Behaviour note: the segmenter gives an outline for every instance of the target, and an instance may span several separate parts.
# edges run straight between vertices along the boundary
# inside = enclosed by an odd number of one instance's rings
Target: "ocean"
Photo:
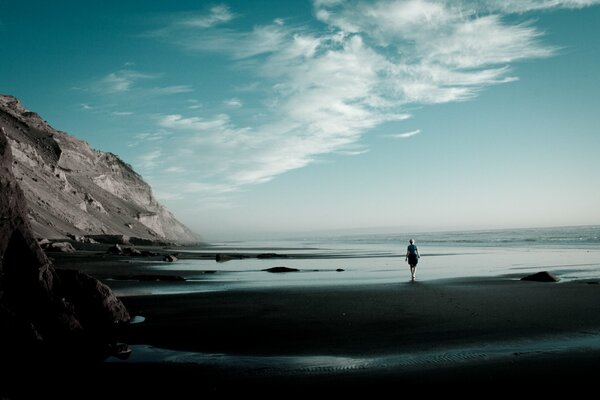
[[[183,258],[174,263],[149,263],[148,269],[161,273],[185,275],[186,282],[149,282],[141,289],[139,281],[135,286],[136,293],[160,294],[255,288],[328,285],[357,285],[387,283],[410,283],[409,266],[404,260],[409,238],[414,238],[421,254],[417,270],[417,281],[429,281],[443,279],[463,279],[485,277],[500,277],[504,279],[519,279],[526,275],[541,271],[549,271],[565,282],[579,279],[600,280],[600,226],[579,226],[575,227],[440,232],[408,234],[400,233],[320,236],[253,241],[222,242],[199,248],[173,248],[172,250],[192,253],[192,258]],[[220,262],[205,256],[217,253],[255,255],[274,252],[282,258],[246,258]],[[121,296],[128,294],[127,283],[111,282]],[[296,268],[297,272],[271,273],[264,270],[274,267]]]
[[[165,273],[185,275],[186,281],[181,283],[148,283],[143,292],[157,294],[227,290],[250,288],[280,288],[294,286],[317,286],[362,285],[384,283],[410,283],[410,272],[404,257],[409,238],[414,238],[421,254],[417,270],[417,282],[445,279],[464,279],[484,277],[499,277],[503,279],[519,279],[526,275],[541,271],[553,272],[563,282],[581,279],[600,280],[600,226],[488,230],[420,233],[399,233],[314,236],[267,240],[212,243],[206,247],[177,249],[200,257],[216,253],[247,254],[277,253],[285,258],[248,258],[219,262],[209,259],[182,259],[174,263],[152,263],[148,268]],[[268,273],[265,269],[280,266],[298,269],[298,272]],[[127,294],[127,288],[117,283],[119,294]]]

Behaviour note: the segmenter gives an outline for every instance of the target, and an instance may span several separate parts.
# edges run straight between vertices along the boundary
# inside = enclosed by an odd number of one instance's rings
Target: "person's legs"
[[[411,274],[412,281],[413,280],[415,280],[415,266],[412,266],[412,264],[410,268]]]

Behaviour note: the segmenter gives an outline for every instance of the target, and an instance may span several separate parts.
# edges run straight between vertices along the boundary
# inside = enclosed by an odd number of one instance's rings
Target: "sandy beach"
[[[189,384],[201,385],[203,393],[223,393],[255,390],[263,393],[281,390],[353,392],[357,390],[377,391],[408,384],[457,384],[487,382],[551,382],[555,379],[585,382],[600,368],[600,286],[596,280],[577,280],[555,283],[523,282],[512,276],[407,281],[406,271],[399,271],[397,282],[382,284],[362,284],[334,286],[238,289],[164,295],[132,295],[120,297],[132,315],[145,317],[143,322],[127,326],[117,339],[130,345],[134,352],[128,360],[109,359],[100,365],[90,366],[95,372],[84,374],[95,381],[111,381],[104,392],[183,396]],[[104,271],[101,277],[123,274],[123,267],[113,259],[101,257],[81,266],[88,272]],[[149,264],[132,260],[127,273],[156,272],[147,268]],[[58,263],[68,266],[90,257],[85,255],[60,256]],[[86,369],[77,368],[73,373],[79,374]]]

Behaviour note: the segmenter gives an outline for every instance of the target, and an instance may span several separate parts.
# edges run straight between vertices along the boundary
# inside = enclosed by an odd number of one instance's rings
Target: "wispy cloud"
[[[193,92],[194,90],[190,85],[176,85],[158,86],[152,83],[164,76],[160,73],[151,73],[143,72],[127,68],[123,68],[112,72],[97,80],[91,84],[91,89],[105,95],[123,95],[132,93],[142,96],[159,96]],[[128,67],[132,64],[127,63]]]
[[[154,149],[139,156],[138,161],[142,168],[146,170],[152,170],[160,164],[160,160],[163,154],[161,149]]]
[[[162,140],[165,136],[165,132],[154,132],[150,133],[141,133],[134,136],[135,139],[140,140],[149,141],[153,141]]]
[[[244,104],[243,103],[239,98],[232,98],[224,101],[224,104],[229,107],[240,107]]]
[[[128,116],[133,115],[133,112],[127,111],[113,111],[112,114],[116,116]]]
[[[197,100],[195,99],[188,99],[189,106],[186,108],[194,110],[202,108],[202,104]]]
[[[411,137],[420,133],[421,131],[420,129],[416,129],[416,130],[405,132],[404,133],[392,134],[386,135],[386,137],[404,139],[402,138],[407,138]]]
[[[185,26],[201,28],[210,28],[233,20],[237,15],[231,12],[230,8],[225,5],[216,5],[211,7],[208,13],[200,15],[189,16],[177,22]]]
[[[524,13],[539,10],[561,8],[572,8],[576,9],[590,6],[600,4],[600,0],[506,0],[502,1],[490,0],[483,0],[480,5],[485,7],[490,11],[497,11],[507,13]]]
[[[187,85],[171,85],[173,86],[155,87],[146,89],[147,93],[151,95],[155,95],[159,96],[164,95],[171,95],[176,94],[193,92],[195,90],[191,86]]]
[[[107,93],[116,93],[125,92],[131,90],[134,85],[141,80],[155,79],[158,75],[143,73],[129,69],[121,69],[117,71],[110,73],[99,80],[95,86],[99,91]]]
[[[530,21],[513,22],[505,16],[561,7],[578,8],[600,3],[594,0],[529,0],[519,1],[465,0],[453,2],[436,0],[404,0],[362,1],[314,0],[314,16],[322,25],[290,26],[282,19],[246,30],[225,29],[218,24],[232,20],[234,15],[228,8],[199,17],[192,24],[188,16],[154,32],[151,36],[193,52],[218,52],[226,55],[243,68],[252,90],[260,86],[263,97],[260,122],[253,126],[236,119],[235,109],[217,115],[187,116],[182,113],[162,116],[156,120],[160,128],[174,133],[176,151],[165,157],[164,165],[172,165],[177,160],[199,174],[195,186],[187,186],[186,193],[209,192],[230,193],[244,186],[268,181],[285,172],[311,164],[327,153],[359,154],[367,150],[360,144],[361,136],[385,123],[393,123],[411,117],[407,111],[411,106],[462,101],[475,98],[485,87],[518,81],[510,66],[521,60],[552,57],[558,49],[543,42],[543,33]],[[391,135],[395,138],[408,138],[421,132],[417,130]],[[230,99],[223,102],[231,108],[242,104],[240,99]],[[175,181],[161,181],[177,192]]]

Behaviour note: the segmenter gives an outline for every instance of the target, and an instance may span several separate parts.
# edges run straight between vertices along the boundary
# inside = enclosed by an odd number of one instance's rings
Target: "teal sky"
[[[26,107],[41,114],[52,125],[90,143],[93,148],[118,154],[151,184],[156,196],[183,222],[209,240],[309,231],[361,228],[411,230],[463,229],[600,224],[600,73],[600,0],[540,0],[272,1],[16,1],[0,0],[0,93],[16,95]]]

